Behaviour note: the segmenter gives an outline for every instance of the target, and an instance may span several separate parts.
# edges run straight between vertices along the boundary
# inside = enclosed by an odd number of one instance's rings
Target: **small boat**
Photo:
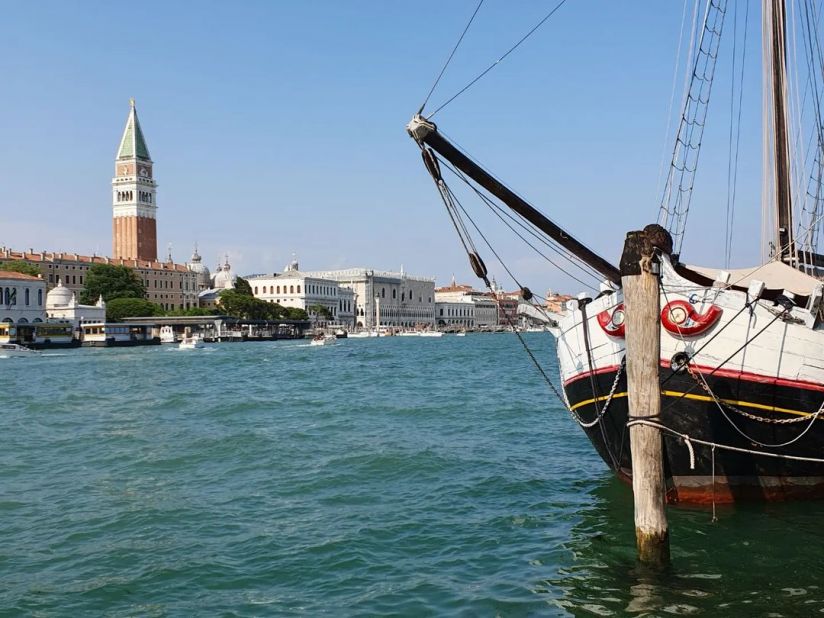
[[[464,337],[466,336],[466,332],[464,331],[460,331],[456,333],[457,338],[458,337]]]
[[[440,331],[421,331],[419,334],[420,337],[443,337],[444,333]]]
[[[32,357],[40,354],[36,351],[18,344],[8,343],[0,344],[0,357]]]
[[[364,338],[379,337],[378,332],[371,330],[361,330],[363,331],[353,332],[348,334],[348,338]]]
[[[320,333],[313,337],[310,343],[311,346],[315,346],[328,345],[333,343],[337,340],[335,335],[327,335]]]
[[[175,334],[172,326],[166,324],[160,328],[160,337],[161,343],[176,343]]]
[[[346,330],[344,329],[337,329],[334,334],[335,338],[338,339],[343,339],[348,338],[348,334]]]
[[[179,349],[201,349],[205,347],[205,344],[202,337],[199,333],[185,333],[179,344]]]

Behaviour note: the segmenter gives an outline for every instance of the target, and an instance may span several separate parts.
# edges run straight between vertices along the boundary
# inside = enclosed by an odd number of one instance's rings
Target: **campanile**
[[[113,191],[113,258],[120,258],[153,261],[157,259],[156,206],[156,184],[153,178],[153,166],[138,119],[134,99],[131,99],[129,113],[115,161],[115,174],[112,181]]]

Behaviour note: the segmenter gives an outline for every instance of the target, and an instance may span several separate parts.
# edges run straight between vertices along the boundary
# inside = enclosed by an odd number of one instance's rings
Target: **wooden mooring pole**
[[[659,247],[667,253],[671,251],[672,241],[667,231],[659,225],[649,225],[642,231],[629,232],[626,238],[620,266],[625,312],[625,338],[629,420],[640,419],[656,420],[660,412],[661,402],[659,375],[660,339],[659,265],[654,257],[654,246]],[[665,487],[662,438],[659,429],[640,424],[629,427],[637,549],[640,562],[652,565],[666,565],[670,559],[668,529],[665,507]]]

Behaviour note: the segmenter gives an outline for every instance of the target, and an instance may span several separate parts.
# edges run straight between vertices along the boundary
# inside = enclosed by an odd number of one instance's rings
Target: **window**
[[[254,288],[254,292],[257,296],[258,292],[258,286],[255,286]]]
[[[295,286],[291,285],[289,287],[289,294],[294,293],[294,287]]]
[[[25,304],[27,307],[30,303],[30,292],[29,288],[26,288],[25,291]]]
[[[392,298],[395,299],[397,298],[396,293],[396,291],[398,290],[394,289],[392,291]]]
[[[277,290],[277,294],[280,294],[280,286],[278,285],[276,289]]]
[[[300,294],[301,290],[301,286],[299,285],[297,285],[297,293]]]
[[[38,305],[41,306],[42,306],[43,300],[43,291],[42,289],[38,289]]]
[[[385,298],[385,288],[382,288],[381,293],[381,297],[384,298]]]

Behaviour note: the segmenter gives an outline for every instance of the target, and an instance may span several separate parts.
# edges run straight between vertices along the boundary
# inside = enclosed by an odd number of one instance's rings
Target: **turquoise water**
[[[821,527],[824,504],[764,505],[720,509],[717,524],[705,510],[670,510],[673,565],[667,573],[649,573],[635,564],[631,492],[612,478],[582,433],[551,397],[512,334],[433,339],[399,338],[348,340],[320,348],[293,341],[215,345],[206,350],[180,351],[166,347],[73,351],[30,359],[0,359],[0,382],[4,397],[0,433],[0,615],[224,616],[403,616],[686,615],[805,616],[824,611]],[[526,337],[555,374],[552,336],[532,333]]]

